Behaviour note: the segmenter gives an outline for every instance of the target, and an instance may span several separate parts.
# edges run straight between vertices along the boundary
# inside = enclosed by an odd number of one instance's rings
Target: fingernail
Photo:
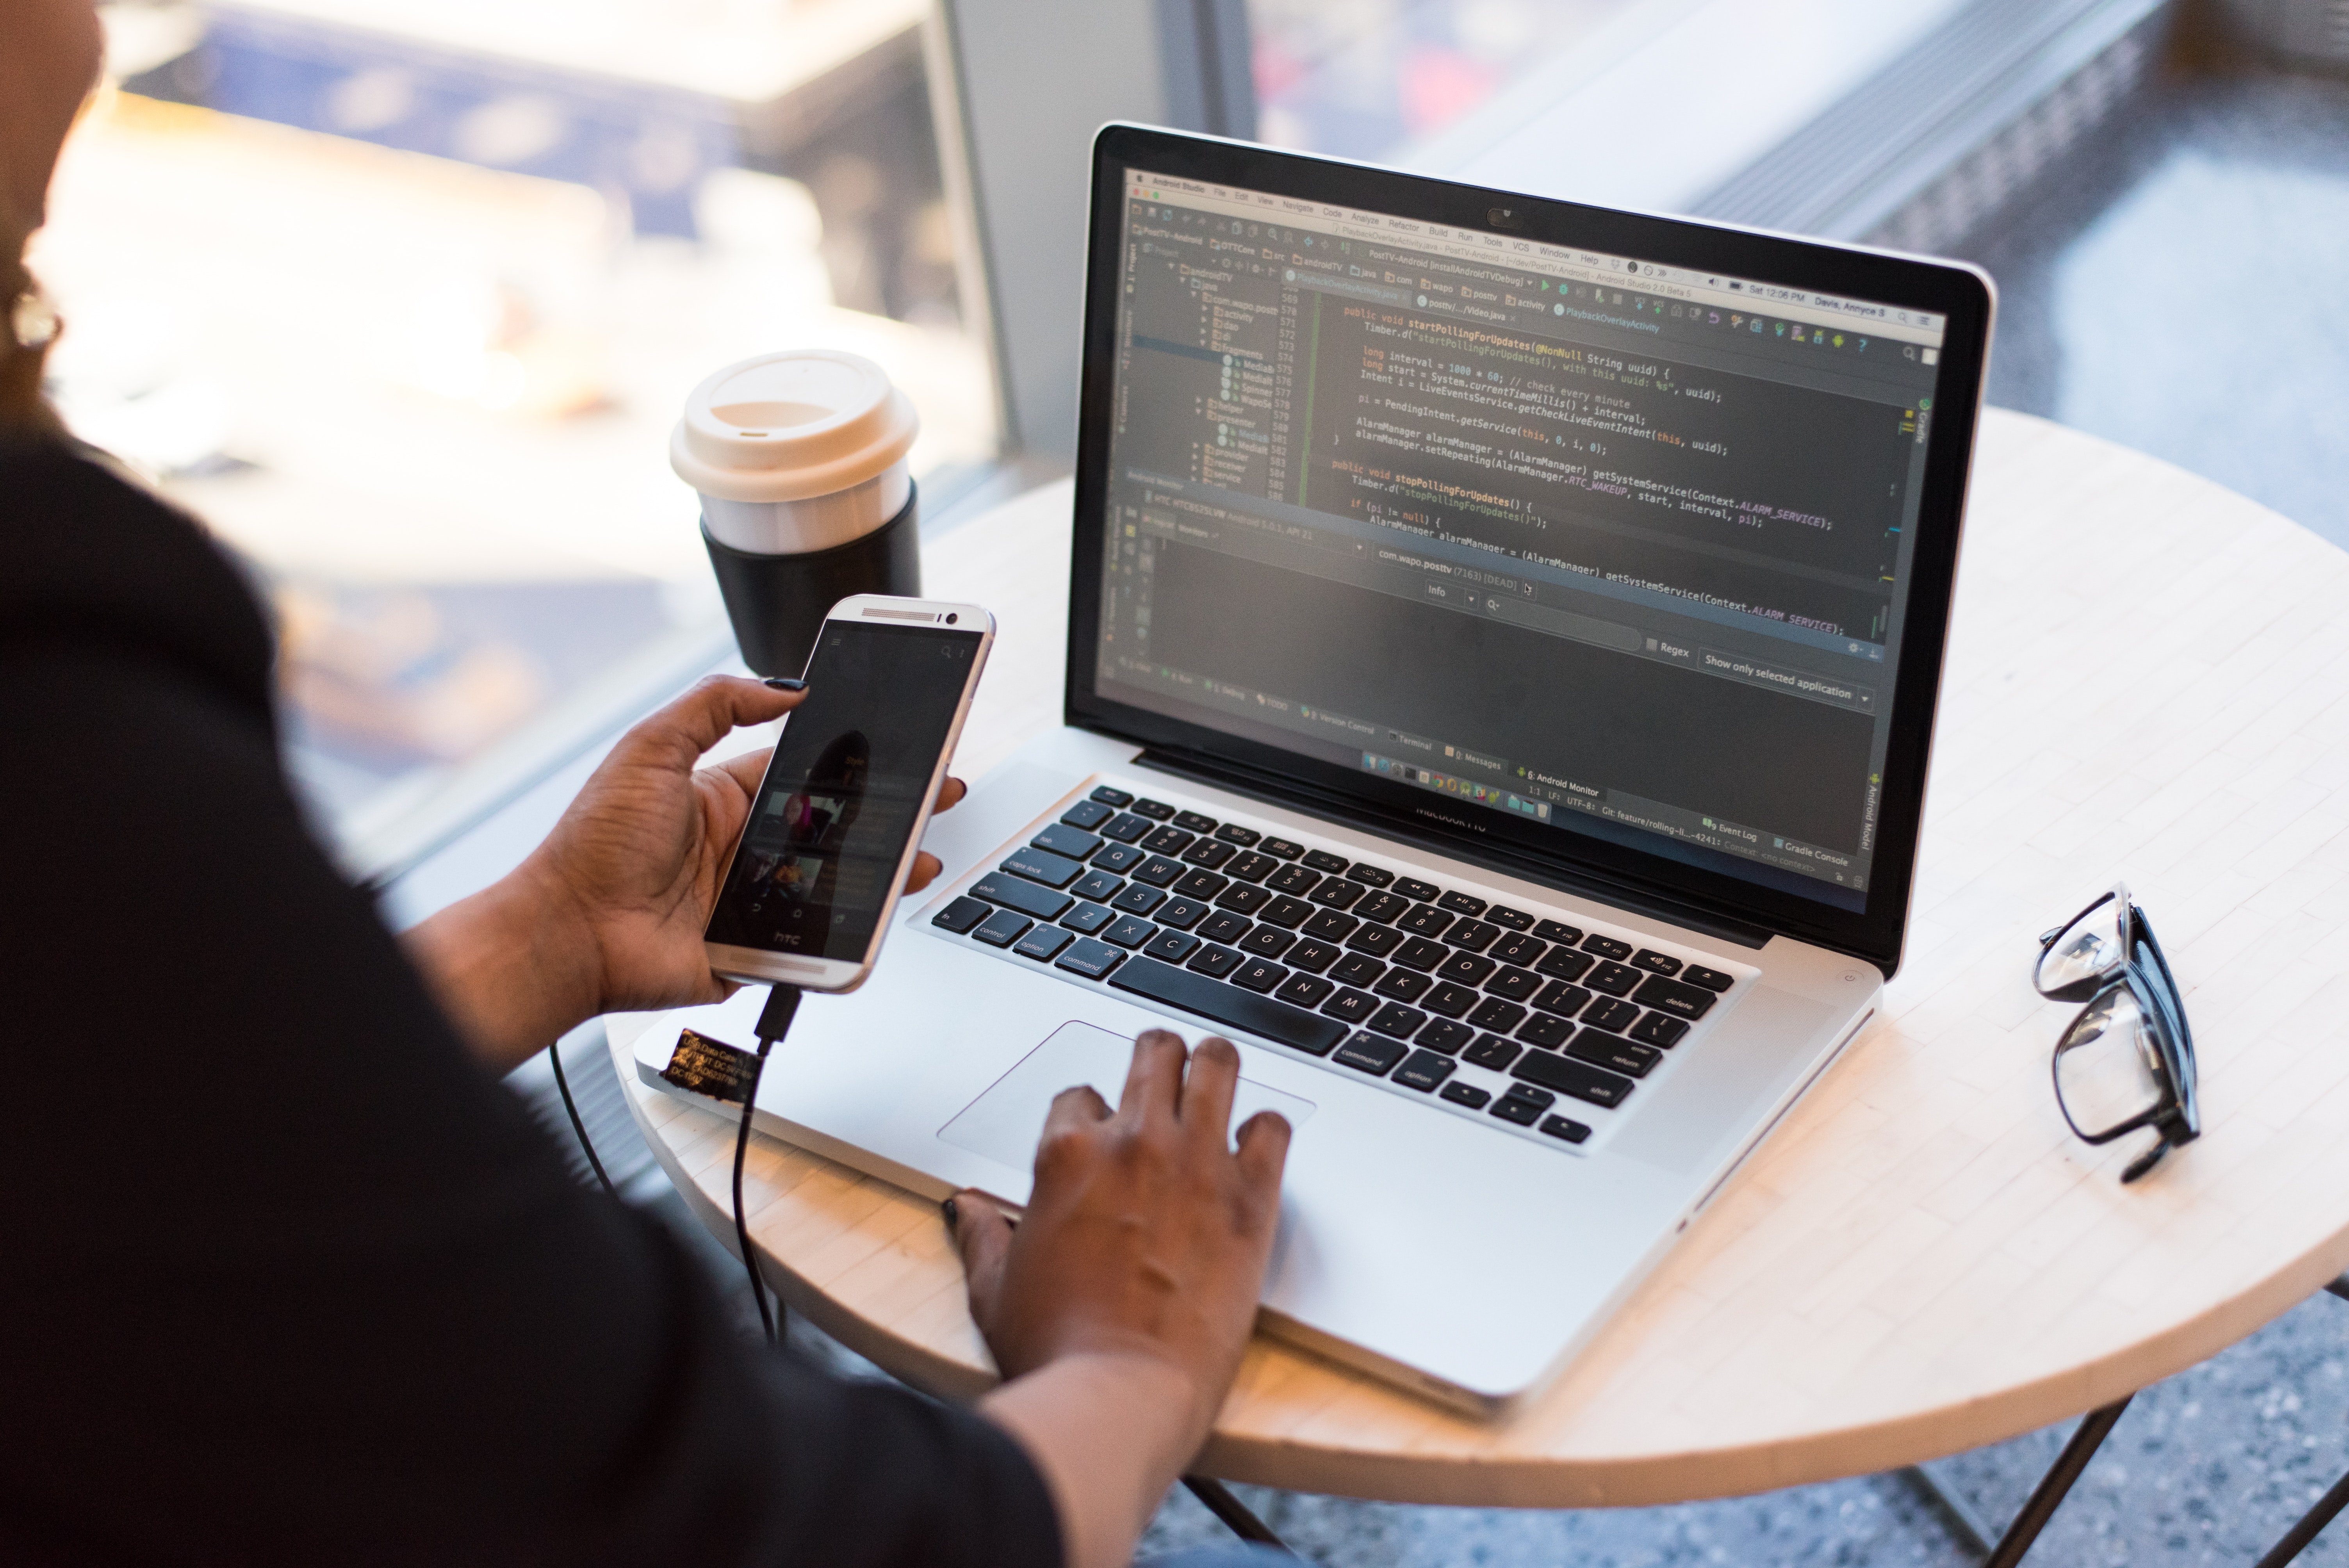
[[[799,677],[766,677],[762,683],[770,688],[788,692],[797,692],[805,690],[806,682]]]
[[[941,1206],[943,1214],[950,1232],[958,1230],[958,1207],[954,1198],[950,1196],[944,1200]]]

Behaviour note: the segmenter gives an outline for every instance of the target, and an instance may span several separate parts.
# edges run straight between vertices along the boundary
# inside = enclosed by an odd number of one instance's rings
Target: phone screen
[[[706,935],[710,943],[819,958],[861,961],[871,942],[982,641],[980,633],[828,621],[807,673],[808,695],[790,715],[751,810]]]

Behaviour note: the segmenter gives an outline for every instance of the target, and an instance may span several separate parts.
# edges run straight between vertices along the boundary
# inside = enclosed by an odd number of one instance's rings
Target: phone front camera
[[[945,618],[946,624],[950,625],[957,624],[959,616],[956,614],[950,613]]]

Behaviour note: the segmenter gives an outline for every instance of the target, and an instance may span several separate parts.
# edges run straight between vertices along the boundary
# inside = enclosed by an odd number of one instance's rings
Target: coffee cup
[[[669,441],[672,469],[700,495],[702,534],[746,665],[762,676],[797,676],[803,668],[826,610],[841,599],[860,593],[920,595],[917,496],[906,462],[919,423],[910,401],[874,362],[846,352],[804,348],[764,355],[727,366],[696,387]]]

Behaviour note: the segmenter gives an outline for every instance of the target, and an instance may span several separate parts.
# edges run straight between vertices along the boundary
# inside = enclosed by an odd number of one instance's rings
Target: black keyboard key
[[[1152,830],[1153,825],[1147,819],[1126,812],[1101,826],[1098,830],[1102,836],[1123,844],[1131,844]]]
[[[1255,830],[1235,823],[1225,823],[1215,830],[1215,837],[1243,849],[1251,848],[1259,841],[1261,835]]]
[[[1527,1015],[1523,1006],[1489,996],[1471,1013],[1466,1021],[1479,1029],[1505,1034],[1513,1031]]]
[[[1320,973],[1340,955],[1340,950],[1330,944],[1309,938],[1299,943],[1287,955],[1287,960],[1293,968],[1314,974]]]
[[[1412,937],[1396,949],[1392,960],[1400,965],[1424,972],[1432,972],[1447,959],[1449,951],[1440,944],[1423,937]]]
[[[1429,1024],[1417,1037],[1417,1043],[1423,1047],[1450,1056],[1455,1055],[1475,1037],[1475,1031],[1464,1025],[1449,1019],[1438,1018]]]
[[[1379,923],[1392,923],[1408,911],[1411,906],[1409,902],[1390,892],[1377,892],[1354,906],[1353,913],[1361,919]]]
[[[1158,822],[1166,821],[1175,814],[1175,808],[1154,799],[1144,798],[1130,801],[1130,810],[1134,813]]]
[[[1280,965],[1263,959],[1250,959],[1230,975],[1231,983],[1254,992],[1269,994],[1289,976],[1289,971]]]
[[[1148,915],[1168,898],[1164,892],[1139,882],[1132,884],[1110,902],[1110,907],[1123,913],[1137,915]]]
[[[1101,935],[1101,939],[1123,949],[1133,950],[1141,948],[1156,934],[1157,929],[1152,923],[1133,915],[1128,915],[1116,922]]]
[[[1330,971],[1332,977],[1344,985],[1360,987],[1369,987],[1386,973],[1386,965],[1367,954],[1350,954],[1338,961]]]
[[[1171,856],[1179,854],[1195,841],[1195,835],[1181,829],[1171,826],[1160,826],[1141,841],[1141,847],[1155,854]]]
[[[1571,983],[1579,981],[1595,965],[1595,960],[1565,945],[1553,946],[1533,967],[1539,973],[1550,977]]]
[[[1630,1079],[1547,1051],[1528,1052],[1516,1068],[1514,1076],[1592,1104],[1611,1108],[1620,1104],[1635,1087]]]
[[[1299,865],[1290,863],[1268,878],[1265,884],[1277,892],[1296,895],[1307,894],[1323,880],[1321,874]]]
[[[1077,939],[1073,933],[1055,926],[1038,925],[1013,946],[1012,951],[1019,955],[1040,962],[1051,959],[1071,942]]]
[[[1067,890],[1077,899],[1100,903],[1114,898],[1127,884],[1118,877],[1103,871],[1090,870]]]
[[[1521,1083],[1512,1086],[1488,1114],[1520,1126],[1533,1126],[1555,1101],[1555,1096]]]
[[[1637,1026],[1626,1032],[1630,1039],[1668,1049],[1687,1033],[1689,1026],[1685,1021],[1659,1013],[1651,1012],[1645,1015]]]
[[[1432,905],[1421,904],[1397,923],[1402,928],[1413,934],[1433,939],[1441,936],[1458,918]]]
[[[1122,810],[1133,802],[1133,797],[1129,793],[1103,784],[1092,791],[1089,799]]]
[[[1511,932],[1528,932],[1535,923],[1535,917],[1529,913],[1506,906],[1494,905],[1485,912],[1483,919]]]
[[[1585,937],[1580,944],[1583,950],[1595,954],[1603,958],[1619,961],[1630,958],[1633,951],[1630,944],[1597,933]]]
[[[1486,950],[1488,954],[1503,963],[1522,967],[1531,967],[1546,951],[1547,944],[1537,938],[1522,933],[1510,933]]]
[[[1046,851],[1025,848],[1014,852],[1000,864],[999,870],[1053,889],[1066,888],[1084,869],[1078,861]]]
[[[1426,1009],[1447,1018],[1456,1018],[1464,1016],[1481,1000],[1478,994],[1470,988],[1450,982],[1440,982],[1421,999],[1420,1005]]]
[[[1683,981],[1716,993],[1724,993],[1734,985],[1734,976],[1701,965],[1690,965],[1680,976]]]
[[[1495,1035],[1484,1034],[1464,1050],[1464,1059],[1475,1065],[1495,1071],[1505,1070],[1524,1050],[1519,1045]]]
[[[1188,863],[1212,871],[1219,868],[1236,857],[1237,852],[1231,845],[1211,839],[1203,839],[1184,851],[1180,858]]]
[[[1146,955],[1169,964],[1179,965],[1185,962],[1200,944],[1200,939],[1187,932],[1163,929],[1142,950]]]
[[[1392,885],[1392,891],[1399,895],[1415,903],[1433,903],[1441,896],[1440,890],[1433,884],[1410,878],[1400,878]]]
[[[1344,987],[1326,1001],[1319,1010],[1322,1014],[1350,1025],[1362,1022],[1379,1010],[1381,1004],[1365,991]]]
[[[1251,916],[1273,898],[1263,887],[1246,883],[1234,883],[1225,888],[1214,901],[1216,907]]]
[[[1617,1033],[1624,1032],[1640,1015],[1640,1009],[1631,1002],[1613,997],[1602,997],[1588,1007],[1581,1016],[1581,1021],[1588,1026]]]
[[[1350,949],[1382,957],[1403,944],[1404,936],[1392,927],[1366,924],[1354,931],[1343,944]]]
[[[1347,1034],[1343,1025],[1195,974],[1199,963],[1195,957],[1191,969],[1178,969],[1144,957],[1133,960],[1111,978],[1111,985],[1245,1032],[1317,1055],[1326,1054]]]
[[[1683,966],[1682,960],[1655,951],[1643,949],[1636,953],[1630,961],[1636,966],[1654,974],[1669,977],[1678,975]]]
[[[1278,838],[1266,838],[1260,841],[1257,847],[1262,852],[1285,861],[1294,861],[1304,852],[1303,846],[1293,841]]]
[[[1251,923],[1242,916],[1226,912],[1216,912],[1196,924],[1195,930],[1206,941],[1230,945],[1236,944],[1251,930]]]
[[[1293,930],[1313,914],[1311,906],[1298,899],[1284,895],[1274,898],[1258,912],[1257,918],[1265,923]]]
[[[1566,1056],[1619,1072],[1633,1078],[1644,1077],[1662,1057],[1659,1050],[1599,1029],[1584,1028],[1566,1047]]]
[[[1281,862],[1259,852],[1250,851],[1238,855],[1222,869],[1228,875],[1238,881],[1256,882],[1261,882],[1281,867]]]
[[[1172,891],[1182,896],[1203,901],[1211,900],[1229,884],[1228,880],[1210,871],[1193,870],[1179,877],[1172,885]]]
[[[1015,909],[997,909],[971,933],[974,938],[991,946],[1007,947],[1025,934],[1034,923]]]
[[[1478,920],[1464,920],[1453,925],[1444,939],[1453,946],[1473,952],[1480,951],[1494,941],[1500,934],[1499,928]]]
[[[1442,963],[1436,972],[1444,978],[1464,985],[1477,986],[1499,967],[1493,960],[1470,953],[1451,953]]]
[[[1409,1054],[1408,1047],[1399,1041],[1366,1033],[1356,1035],[1337,1050],[1332,1059],[1355,1069],[1375,1076],[1384,1076]]]
[[[1216,819],[1193,810],[1182,810],[1173,818],[1173,825],[1194,833],[1212,833],[1219,824]]]
[[[1093,799],[1079,802],[1064,812],[1059,820],[1061,823],[1086,831],[1092,831],[1112,819],[1116,813],[1112,803]]]
[[[1159,908],[1153,916],[1161,925],[1188,931],[1199,923],[1203,917],[1208,913],[1208,906],[1199,901],[1176,896]]]
[[[1553,981],[1533,998],[1531,1005],[1537,1009],[1564,1017],[1573,1017],[1590,1001],[1593,994],[1587,989],[1561,981]]]
[[[957,934],[967,934],[987,918],[991,907],[983,901],[965,895],[957,898],[932,918],[934,925]]]
[[[1591,1129],[1586,1124],[1558,1115],[1551,1115],[1543,1119],[1537,1129],[1544,1134],[1572,1144],[1579,1144],[1587,1140],[1591,1134]]]
[[[1080,861],[1084,861],[1103,846],[1103,841],[1095,835],[1063,823],[1055,823],[1041,830],[1030,841],[1033,847]]]
[[[1442,1099],[1472,1109],[1481,1109],[1491,1099],[1487,1091],[1474,1085],[1464,1082],[1453,1082],[1445,1085],[1440,1092]]]
[[[1560,1049],[1574,1032],[1575,1025],[1567,1019],[1551,1014],[1536,1012],[1516,1031],[1517,1037],[1526,1043],[1550,1050]]]
[[[1585,934],[1580,929],[1554,920],[1544,920],[1537,923],[1534,929],[1534,934],[1551,944],[1578,944]]]
[[[1218,980],[1228,975],[1244,962],[1241,954],[1226,947],[1207,945],[1196,952],[1186,965],[1185,968]]]
[[[1372,1017],[1368,1026],[1370,1029],[1399,1038],[1408,1038],[1429,1021],[1427,1015],[1417,1009],[1397,1003],[1390,1003]]]
[[[1113,923],[1118,917],[1110,910],[1095,903],[1080,903],[1061,917],[1061,924],[1081,934],[1092,934],[1103,927]]]
[[[1350,862],[1344,858],[1319,850],[1305,852],[1302,858],[1304,865],[1317,872],[1330,874],[1343,873]]]
[[[1122,876],[1149,859],[1147,853],[1130,844],[1112,844],[1097,853],[1091,861],[1092,868]]]
[[[1342,943],[1361,923],[1355,917],[1333,911],[1324,910],[1310,916],[1301,928],[1303,934],[1333,943]]]
[[[1645,1006],[1681,1018],[1692,1020],[1701,1018],[1715,1001],[1715,993],[1686,983],[1659,976],[1645,981],[1633,995],[1633,999]]]
[[[1392,873],[1382,869],[1358,862],[1348,868],[1347,874],[1350,879],[1373,889],[1386,888],[1395,881]]]
[[[1298,940],[1292,933],[1269,924],[1258,924],[1238,944],[1241,951],[1253,956],[1277,960]]]
[[[1318,1007],[1335,989],[1334,984],[1327,979],[1313,975],[1294,973],[1273,993],[1277,999],[1306,1008]]]
[[[1454,913],[1472,917],[1483,915],[1487,907],[1485,902],[1469,894],[1454,892],[1444,893],[1438,901],[1440,907]]]
[[[1448,1057],[1430,1050],[1414,1050],[1393,1073],[1392,1081],[1423,1092],[1433,1092],[1455,1072],[1456,1065]]]
[[[1153,855],[1133,869],[1130,874],[1134,880],[1154,887],[1166,888],[1185,873],[1185,869],[1177,861],[1164,856]]]
[[[1018,878],[991,872],[971,886],[969,893],[994,904],[1007,907],[1039,920],[1054,921],[1076,901],[1064,893],[1053,892]]]
[[[1645,977],[1641,972],[1621,964],[1608,962],[1601,964],[1586,977],[1583,983],[1594,990],[1614,997],[1630,994]]]
[[[1527,1002],[1545,984],[1540,977],[1526,969],[1503,968],[1485,983],[1484,989],[1489,994],[1515,1002]]]
[[[1332,877],[1321,882],[1309,896],[1311,901],[1325,907],[1342,910],[1348,908],[1367,891],[1361,884],[1340,878]]]
[[[1409,1003],[1417,1001],[1433,984],[1426,975],[1407,969],[1392,968],[1371,987],[1379,995],[1402,1002]]]

